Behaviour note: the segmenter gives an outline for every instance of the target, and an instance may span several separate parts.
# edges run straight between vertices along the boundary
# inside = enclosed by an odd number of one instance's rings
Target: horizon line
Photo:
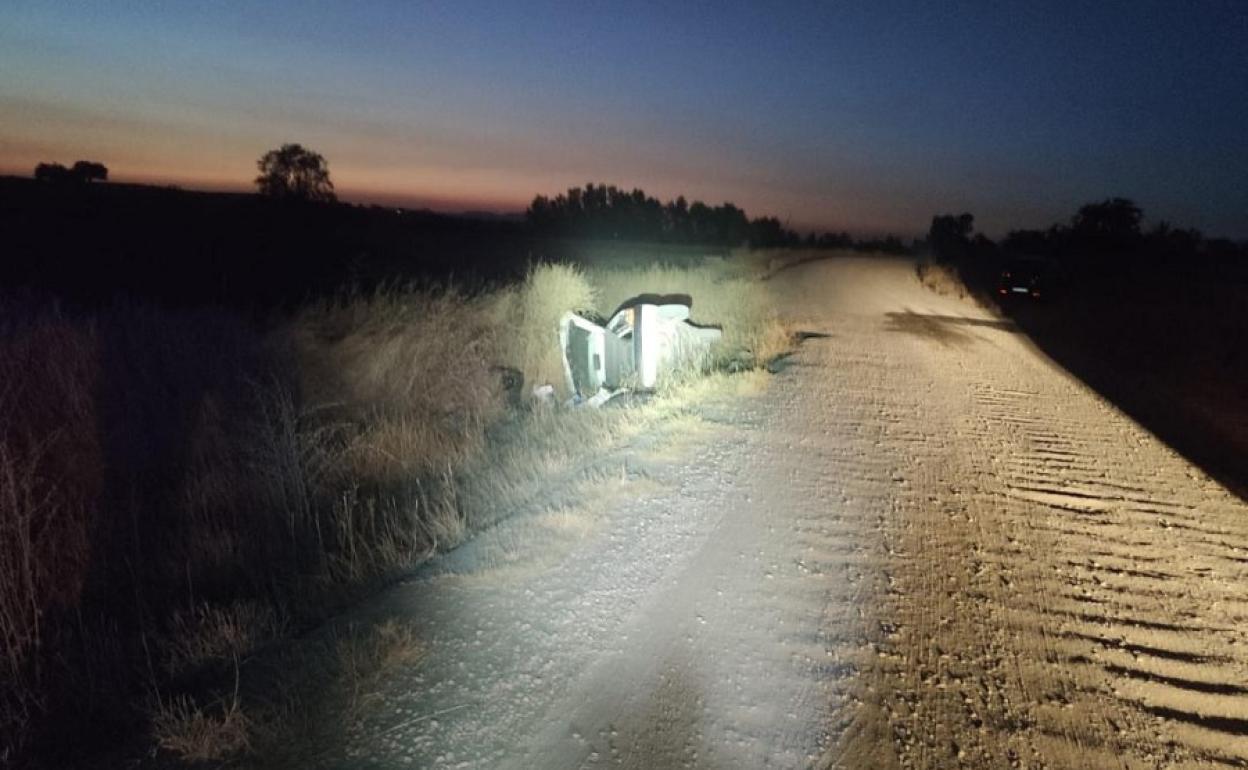
[[[373,206],[453,216],[480,214],[498,217],[525,217],[529,204],[518,205],[509,201],[443,197],[334,187],[338,203],[361,206]],[[141,186],[197,193],[220,194],[261,195],[252,184],[206,180],[194,180],[173,176],[110,175],[102,184]],[[830,233],[835,234],[844,233],[856,238],[883,238],[892,236],[903,240],[924,238],[927,234],[917,229],[894,229],[866,226],[845,227],[796,223],[774,214],[752,214],[746,211],[748,218],[773,217],[780,220],[784,227],[801,235]],[[11,165],[0,167],[0,176],[33,181],[33,173]],[[561,190],[555,193],[534,192],[529,199],[539,196],[553,197],[567,191]],[[611,183],[591,182],[586,184],[620,187]],[[692,203],[698,200],[681,195]]]

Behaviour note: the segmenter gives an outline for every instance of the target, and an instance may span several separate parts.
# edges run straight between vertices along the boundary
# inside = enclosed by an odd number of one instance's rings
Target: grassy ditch
[[[86,316],[10,303],[0,308],[0,730],[0,760],[57,764],[156,746],[164,755],[203,760],[246,752],[266,731],[239,695],[238,678],[253,656],[313,627],[339,609],[524,503],[552,475],[573,470],[600,449],[697,397],[696,371],[669,379],[651,406],[598,411],[538,406],[527,397],[533,384],[563,384],[554,323],[566,309],[608,313],[631,293],[680,291],[694,297],[694,319],[724,325],[724,341],[705,367],[756,368],[787,347],[791,337],[750,268],[722,258],[680,266],[631,269],[536,265],[519,284],[469,296],[452,288],[394,288],[314,303],[261,327],[228,310],[168,311],[121,305]],[[413,647],[408,629],[391,629],[358,649]],[[368,666],[357,660],[331,667],[359,672]],[[136,736],[134,744],[118,747],[116,735]]]

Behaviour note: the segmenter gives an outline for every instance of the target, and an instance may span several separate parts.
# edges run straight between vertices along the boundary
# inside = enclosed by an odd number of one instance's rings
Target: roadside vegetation
[[[708,257],[678,266],[620,267],[536,264],[520,282],[472,292],[453,286],[390,286],[311,301],[260,322],[228,309],[167,309],[130,301],[83,313],[12,298],[0,307],[0,719],[0,758],[69,762],[67,752],[132,754],[150,746],[187,760],[219,758],[282,743],[312,682],[348,682],[358,703],[380,670],[420,656],[419,628],[380,624],[310,648],[290,643],[353,602],[535,498],[552,475],[577,473],[595,453],[650,423],[679,413],[701,392],[694,382],[715,371],[758,369],[792,342],[754,262]],[[668,378],[651,402],[591,411],[533,399],[533,385],[563,385],[555,322],[565,310],[607,314],[630,295],[652,291],[691,294],[695,321],[723,324],[724,341],[700,370]],[[118,747],[117,735],[136,735],[134,744]]]

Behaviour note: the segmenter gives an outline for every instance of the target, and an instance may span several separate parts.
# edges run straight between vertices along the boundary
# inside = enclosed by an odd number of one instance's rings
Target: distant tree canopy
[[[974,227],[974,217],[969,212],[958,215],[940,215],[933,217],[928,234],[928,243],[937,260],[952,261],[966,257],[969,253],[971,245],[971,237]]]
[[[63,165],[58,163],[50,163],[44,162],[38,164],[34,171],[34,177],[37,181],[46,182],[60,182],[69,180],[69,169]]]
[[[933,218],[928,240],[933,255],[940,260],[957,261],[1002,255],[1016,257],[1044,257],[1058,259],[1069,266],[1111,270],[1139,260],[1170,261],[1206,257],[1217,259],[1248,258],[1248,245],[1223,239],[1208,240],[1195,228],[1177,228],[1163,220],[1145,229],[1143,211],[1134,201],[1119,196],[1084,205],[1065,223],[1056,223],[1045,229],[1023,229],[1011,231],[997,245],[981,234],[973,234],[973,218],[970,214],[937,216]]]
[[[34,179],[44,182],[69,183],[84,183],[94,181],[107,181],[108,169],[104,164],[91,161],[79,160],[70,169],[59,163],[39,163],[34,170]]]
[[[1087,204],[1081,207],[1072,219],[1070,232],[1073,239],[1085,247],[1098,252],[1121,251],[1138,247],[1141,239],[1141,223],[1143,212],[1132,200],[1116,197],[1097,203]]]
[[[630,192],[613,186],[588,183],[584,188],[574,187],[552,198],[537,195],[526,213],[526,218],[535,229],[546,234],[596,239],[701,243],[725,246],[741,245],[750,238],[750,223],[744,212],[729,202],[713,208],[699,201],[689,204],[683,196],[665,204],[636,188]]]
[[[637,189],[628,191],[613,185],[588,183],[583,187],[574,187],[552,198],[541,195],[536,196],[526,212],[527,222],[539,233],[550,236],[593,239],[695,244],[723,247],[749,246],[755,248],[788,247],[829,248],[859,248],[847,233],[811,233],[804,239],[775,217],[764,216],[750,220],[743,210],[731,203],[711,206],[699,201],[688,202],[682,195],[665,203]],[[901,251],[907,250],[898,238],[888,238],[871,244]]]
[[[1128,257],[1139,258],[1143,257],[1160,259],[1193,256],[1208,248],[1199,230],[1175,228],[1165,221],[1159,222],[1146,232],[1143,228],[1143,210],[1130,199],[1115,197],[1080,207],[1068,224],[1055,224],[1044,230],[1018,230],[1009,232],[1000,245],[1011,254],[1042,256],[1067,256],[1104,261]]]
[[[257,163],[260,173],[255,181],[260,194],[277,199],[319,202],[332,202],[336,200],[329,174],[327,162],[323,156],[296,143],[288,143],[263,155]]]
[[[106,181],[108,176],[108,170],[106,166],[101,163],[82,160],[78,160],[70,170],[71,174],[78,179],[84,181]]]

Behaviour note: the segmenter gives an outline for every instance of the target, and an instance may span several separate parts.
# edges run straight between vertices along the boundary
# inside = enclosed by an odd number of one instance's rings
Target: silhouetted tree
[[[108,176],[108,169],[104,164],[90,161],[78,160],[69,171],[75,181],[83,182],[100,181],[106,181]]]
[[[1002,250],[1015,257],[1035,257],[1052,255],[1054,245],[1051,236],[1052,231],[1034,230],[1015,230],[1009,232],[1001,243]]]
[[[331,202],[336,200],[325,157],[298,144],[283,144],[279,149],[269,151],[256,162],[261,173],[255,180],[260,194],[279,199],[325,202]]]
[[[59,163],[39,163],[34,170],[34,179],[44,182],[69,183],[85,183],[93,181],[106,181],[109,169],[101,163],[79,160],[70,169]]]
[[[35,167],[34,174],[34,179],[41,182],[63,182],[68,180],[69,176],[69,171],[63,164],[42,162]]]
[[[933,217],[928,236],[928,242],[934,254],[939,261],[955,261],[968,255],[970,250],[970,237],[973,230],[974,216],[968,213],[957,215],[940,215]]]
[[[1141,239],[1142,210],[1129,199],[1117,197],[1097,203],[1087,204],[1081,207],[1071,221],[1070,235],[1078,248],[1094,253],[1122,252],[1137,247]]]
[[[679,241],[688,241],[690,237],[690,228],[689,205],[683,195],[664,205],[664,231],[670,240]]]
[[[801,244],[801,239],[796,233],[784,227],[777,217],[759,217],[750,222],[749,245],[754,248],[796,247]],[[811,238],[815,238],[812,233]]]

